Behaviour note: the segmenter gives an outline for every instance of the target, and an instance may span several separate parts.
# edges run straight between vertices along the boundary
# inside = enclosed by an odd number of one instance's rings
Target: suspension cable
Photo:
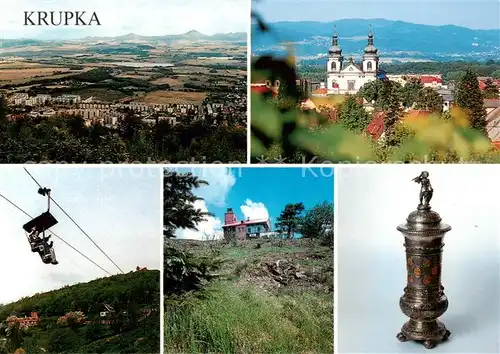
[[[51,199],[53,203],[71,220],[80,230],[104,255],[111,261],[111,263],[117,267],[122,274],[125,274],[123,270],[101,249],[97,244],[80,226],[52,197],[51,196],[49,191],[48,196],[50,201]],[[23,167],[24,169],[27,173],[40,188],[43,188],[40,184],[33,176],[25,167]]]
[[[89,261],[109,275],[112,276],[112,274],[99,265],[81,252],[62,238],[53,232],[52,233],[53,235],[71,248]],[[33,217],[2,194],[0,192],[0,197],[1,197],[9,203],[27,216],[33,219]]]

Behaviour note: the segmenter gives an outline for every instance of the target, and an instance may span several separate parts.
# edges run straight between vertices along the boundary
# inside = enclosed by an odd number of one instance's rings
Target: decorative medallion
[[[414,267],[414,273],[413,271],[414,275],[418,278],[419,277],[421,277],[422,273],[422,271],[420,267],[416,267],[415,269]]]
[[[437,275],[438,273],[438,267],[436,266],[434,266],[431,271],[432,276],[433,275]]]
[[[425,276],[424,276],[423,280],[423,284],[425,285],[429,285],[432,281],[432,277],[431,277],[427,275]]]

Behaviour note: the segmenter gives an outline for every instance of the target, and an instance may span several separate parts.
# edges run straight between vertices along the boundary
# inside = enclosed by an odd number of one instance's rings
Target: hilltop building
[[[36,326],[40,323],[40,319],[37,312],[32,312],[31,311],[30,316],[26,316],[21,318],[16,316],[11,316],[7,319],[7,323],[10,324],[17,322],[18,323],[22,326],[32,327]]]
[[[327,74],[327,80],[326,87],[329,94],[356,94],[362,86],[367,83],[376,80],[379,67],[379,62],[378,51],[374,44],[374,37],[370,27],[368,38],[368,43],[364,50],[364,54],[360,65],[356,64],[351,57],[345,66],[344,63],[344,58],[342,54],[342,50],[339,45],[338,35],[335,30],[332,40],[332,44],[328,51]]]
[[[275,235],[275,233],[271,231],[271,224],[269,218],[265,219],[260,219],[250,220],[248,217],[247,220],[238,221],[237,217],[232,208],[228,208],[224,218],[224,225],[222,226],[225,239],[230,239],[232,235],[235,235],[237,239],[241,241],[247,239],[266,237],[269,237]]]

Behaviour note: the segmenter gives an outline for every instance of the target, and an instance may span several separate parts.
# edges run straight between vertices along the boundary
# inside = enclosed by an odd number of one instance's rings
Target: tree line
[[[10,121],[6,119],[7,108],[0,96],[0,163],[48,162],[84,163],[123,162],[135,162],[168,161],[174,163],[180,161],[221,161],[225,162],[236,161],[242,162],[246,160],[246,132],[244,127],[228,126],[221,124],[214,126],[213,122],[199,121],[187,117],[182,124],[174,126],[165,121],[160,121],[154,125],[149,125],[131,112],[119,121],[117,128],[110,128],[98,123],[87,126],[84,119],[79,116],[60,116],[49,119],[27,117]]]

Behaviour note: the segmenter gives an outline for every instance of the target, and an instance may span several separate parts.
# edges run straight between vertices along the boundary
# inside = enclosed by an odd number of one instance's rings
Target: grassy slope
[[[265,243],[258,249],[254,248],[256,242],[249,242],[243,247],[224,247],[217,251],[226,260],[220,279],[211,283],[202,294],[191,294],[182,300],[166,299],[165,344],[165,353],[195,353],[206,352],[229,353],[333,353],[333,263],[331,249],[296,241],[289,242],[281,247]],[[271,278],[266,264],[274,264],[277,260],[288,261],[298,266],[308,276],[300,281],[294,278],[285,286]],[[210,253],[211,251],[200,247],[195,250],[196,253]]]

